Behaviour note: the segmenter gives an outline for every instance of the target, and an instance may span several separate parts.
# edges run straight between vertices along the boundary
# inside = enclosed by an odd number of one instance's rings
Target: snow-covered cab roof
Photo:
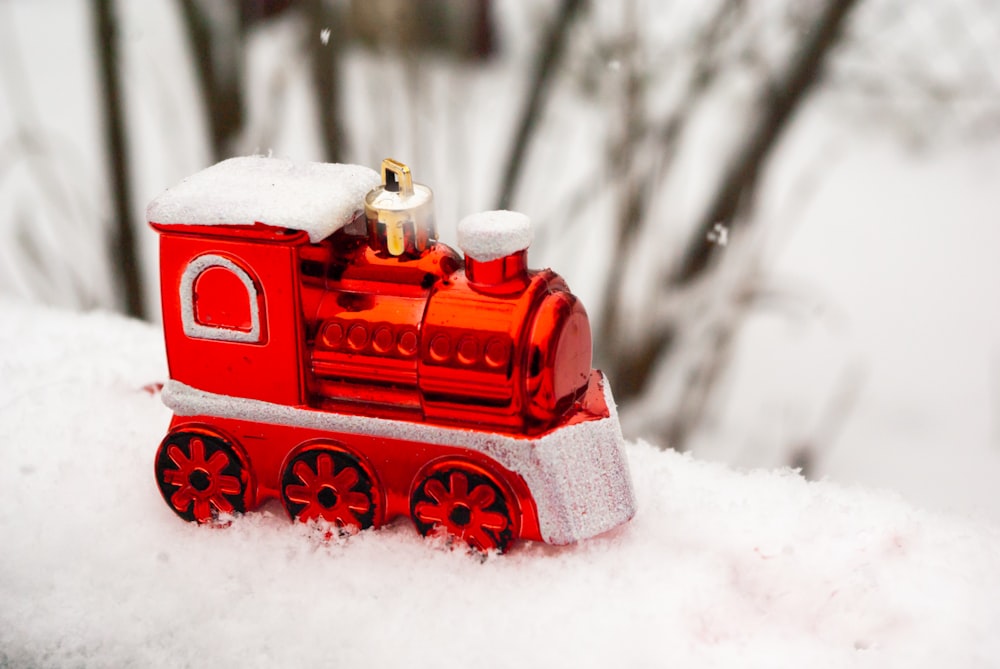
[[[349,223],[364,207],[365,195],[382,182],[379,173],[359,165],[303,162],[257,156],[228,159],[186,178],[151,201],[147,208],[147,220],[158,225],[249,225],[260,223],[276,227],[305,231],[313,242],[320,241]]]

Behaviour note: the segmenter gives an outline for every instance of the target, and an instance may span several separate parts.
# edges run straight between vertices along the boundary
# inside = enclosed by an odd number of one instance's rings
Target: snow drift
[[[167,378],[160,335],[148,325],[105,314],[75,315],[0,300],[0,666],[176,667],[181,666],[583,666],[778,667],[782,666],[973,667],[1000,663],[1000,529],[985,523],[915,510],[891,494],[806,482],[790,471],[742,473],[639,443],[628,448],[640,511],[629,525],[569,548],[518,543],[509,555],[482,560],[422,538],[405,522],[347,539],[324,542],[309,528],[288,522],[278,506],[244,517],[225,530],[191,526],[174,517],[160,498],[153,477],[153,455],[170,417],[157,394],[143,387]]]

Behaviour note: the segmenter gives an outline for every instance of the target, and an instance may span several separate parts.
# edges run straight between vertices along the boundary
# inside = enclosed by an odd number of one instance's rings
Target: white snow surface
[[[259,222],[272,226],[306,231],[313,242],[320,241],[350,222],[358,211],[363,210],[365,195],[382,182],[375,170],[359,165],[303,162],[260,156],[247,156],[225,160],[184,179],[152,200],[146,209],[147,220],[164,225],[247,225]]]
[[[153,477],[153,453],[167,426],[170,411],[143,385],[167,379],[161,336],[155,327],[103,313],[78,315],[0,299],[0,643],[0,666],[106,667],[449,666],[608,667],[988,667],[1000,663],[1000,528],[983,521],[921,511],[886,493],[805,481],[790,470],[742,472],[638,443],[627,447],[639,508],[633,521],[612,532],[567,548],[520,542],[506,555],[481,559],[421,538],[407,522],[326,543],[309,527],[290,523],[275,505],[237,519],[226,529],[199,528],[176,519],[160,498]]]
[[[465,255],[482,262],[486,262],[504,257],[528,248],[533,240],[533,230],[529,216],[522,213],[504,210],[494,210],[472,214],[465,217],[458,223],[457,233],[458,245]]]

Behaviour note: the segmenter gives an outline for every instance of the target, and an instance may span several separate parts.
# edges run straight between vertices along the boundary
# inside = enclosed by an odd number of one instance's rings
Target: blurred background
[[[588,307],[595,334],[595,363],[610,377],[627,436],[743,467],[796,466],[807,476],[896,490],[919,506],[1000,518],[1000,225],[1000,2],[990,0],[708,0],[697,2],[638,0],[145,0],[0,0],[0,295],[76,310],[106,309],[158,322],[156,237],[145,224],[145,203],[180,179],[228,156],[253,154],[377,165],[389,155],[409,164],[416,180],[434,188],[440,236],[454,246],[457,220],[476,211],[506,207],[527,213],[537,226],[530,264],[559,270]]]

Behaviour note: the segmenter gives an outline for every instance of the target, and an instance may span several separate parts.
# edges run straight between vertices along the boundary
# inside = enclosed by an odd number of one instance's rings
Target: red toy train
[[[430,189],[413,182],[407,166],[384,160],[381,175],[365,167],[248,157],[226,160],[181,182],[148,205],[148,221],[160,234],[162,318],[171,377],[162,396],[175,415],[155,457],[155,475],[166,504],[183,519],[202,523],[251,509],[270,498],[279,498],[292,519],[329,522],[347,531],[379,526],[398,516],[410,516],[421,534],[444,532],[480,550],[504,550],[516,537],[565,544],[601,533],[632,518],[634,502],[620,428],[609,391],[600,373],[592,370],[590,328],[584,309],[561,278],[550,270],[529,271],[525,260],[532,233],[526,216],[512,212],[489,212],[468,217],[458,227],[464,258],[436,239]]]

